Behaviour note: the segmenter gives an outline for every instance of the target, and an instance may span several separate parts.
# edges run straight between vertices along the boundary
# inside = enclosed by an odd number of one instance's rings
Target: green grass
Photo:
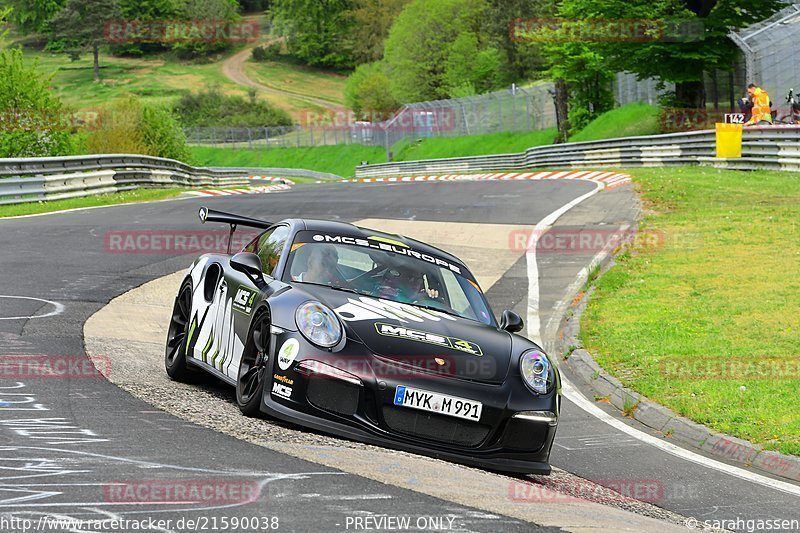
[[[246,62],[244,70],[250,78],[266,86],[298,95],[318,98],[336,104],[344,105],[344,89],[347,76],[288,62],[279,62],[273,61],[257,62],[251,61]]]
[[[362,161],[381,163],[386,161],[384,148],[353,144],[295,148],[243,149],[196,146],[190,147],[195,163],[202,166],[229,166],[302,168],[332,173],[345,177],[353,177],[355,168]],[[394,146],[394,160],[399,161],[521,151],[532,146],[550,143],[555,135],[555,129],[524,133],[501,133],[480,136],[424,139],[411,143],[403,140]]]
[[[0,217],[5,217],[43,213],[70,209],[91,207],[167,199],[177,196],[187,189],[170,188],[168,189],[140,189],[117,193],[97,195],[83,198],[79,198],[40,202],[35,202],[0,206]]]
[[[633,136],[661,134],[659,116],[661,108],[643,103],[635,103],[623,106],[604,113],[590,123],[581,131],[568,139],[573,142],[597,140]]]
[[[599,363],[627,386],[689,418],[718,430],[784,453],[800,455],[800,374],[800,182],[794,173],[721,171],[714,169],[669,169],[637,169],[631,171],[650,211],[643,224],[644,231],[664,246],[637,247],[620,257],[617,265],[601,278],[582,322],[582,339]],[[723,370],[728,364],[768,364],[772,375],[765,380],[758,367],[731,372]]]
[[[182,61],[167,53],[154,55],[143,58],[115,57],[106,53],[100,54],[101,82],[94,82],[91,54],[85,54],[77,61],[72,61],[65,55],[25,49],[24,53],[27,62],[38,58],[41,72],[47,75],[54,74],[50,86],[68,107],[80,110],[94,111],[116,98],[132,95],[152,103],[172,103],[185,93],[216,85],[225,94],[247,96],[248,88],[235,84],[222,73],[222,62],[239,49],[213,57],[210,63]],[[284,90],[296,84],[304,88],[293,92],[321,98],[336,103],[343,101],[344,78],[336,74],[319,72],[289,63],[270,63],[263,76],[255,77],[262,82]],[[261,92],[257,97],[287,112],[296,120],[302,120],[308,111],[321,112],[321,106],[291,96]],[[272,75],[280,77],[270,83],[266,83]]]
[[[354,144],[350,145],[322,146],[302,148],[273,148],[252,150],[194,146],[190,147],[195,163],[200,166],[264,167],[300,168],[332,173],[344,177],[353,176],[355,167],[365,160],[374,163],[386,162],[384,148]]]
[[[38,58],[41,73],[55,74],[51,82],[51,88],[69,106],[81,109],[101,107],[113,99],[129,95],[137,96],[148,102],[161,103],[172,102],[188,91],[217,84],[224,93],[246,96],[246,89],[230,82],[222,75],[219,63],[202,64],[179,61],[166,54],[141,58],[130,58],[114,57],[107,54],[101,55],[101,82],[93,82],[91,54],[85,54],[77,61],[73,62],[64,54],[56,54],[25,50],[26,61]]]
[[[508,132],[474,136],[456,137],[443,137],[422,139],[415,142],[399,141],[393,148],[393,159],[397,161],[404,161],[452,157],[519,152],[534,146],[551,144],[556,134],[555,128],[540,131],[522,132]]]

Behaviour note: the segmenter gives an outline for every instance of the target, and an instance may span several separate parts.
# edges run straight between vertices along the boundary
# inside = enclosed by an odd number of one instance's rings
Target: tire
[[[270,314],[266,309],[262,309],[253,319],[245,346],[237,375],[236,388],[236,398],[238,407],[243,414],[250,417],[261,417],[262,413],[260,409],[261,402],[267,377],[267,367],[269,356],[270,324]]]
[[[165,352],[165,369],[168,376],[173,380],[181,382],[190,382],[194,373],[188,368],[186,359],[188,348],[187,344],[190,327],[190,317],[192,302],[192,279],[187,279],[182,285],[175,300],[168,330]]]

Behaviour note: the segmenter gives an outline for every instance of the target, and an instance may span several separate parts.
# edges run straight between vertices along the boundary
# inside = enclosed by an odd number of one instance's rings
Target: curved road
[[[580,181],[375,184],[333,184],[302,186],[281,194],[192,199],[113,207],[0,221],[0,342],[2,361],[20,361],[23,354],[45,356],[40,361],[70,362],[77,368],[70,379],[47,379],[4,366],[0,381],[0,530],[16,531],[1,520],[48,517],[111,518],[157,517],[174,520],[153,531],[199,529],[175,526],[179,518],[278,517],[281,531],[357,530],[356,518],[396,516],[439,518],[443,527],[431,522],[424,528],[466,531],[525,531],[553,529],[537,526],[549,520],[521,520],[460,504],[458,498],[438,498],[262,448],[182,420],[158,410],[80,369],[84,354],[82,327],[87,318],[115,297],[146,282],[186,267],[191,259],[174,253],[112,253],[107,232],[200,231],[195,214],[200,205],[272,219],[296,216],[358,220],[367,218],[508,225],[510,243],[515,226],[534,226],[566,204],[591,192],[595,184]],[[800,519],[800,493],[774,487],[763,481],[745,480],[709,462],[704,465],[664,451],[609,423],[567,400],[551,460],[556,467],[616,488],[623,481],[659,488],[651,500],[656,506],[696,519]],[[554,253],[535,256],[532,279],[530,257],[522,253],[486,293],[496,311],[509,307],[525,313],[529,305],[532,285],[536,285],[538,315],[545,342],[567,288],[595,253]],[[629,186],[592,195],[557,219],[556,228],[606,231],[633,223],[639,207]],[[619,423],[652,434],[634,421],[620,419],[614,411],[596,403]],[[188,496],[199,484],[215,493],[197,502]],[[148,491],[145,506],[135,489]],[[119,328],[126,328],[125,317],[120,317]],[[185,392],[176,390],[177,403]]]

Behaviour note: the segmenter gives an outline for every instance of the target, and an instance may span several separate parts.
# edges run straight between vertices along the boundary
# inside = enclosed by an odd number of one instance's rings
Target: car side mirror
[[[262,264],[258,255],[248,252],[240,252],[231,257],[230,262],[232,268],[245,274],[249,277],[255,280],[262,279]]]
[[[500,328],[511,333],[515,333],[520,331],[524,328],[524,323],[521,317],[516,313],[510,310],[505,310],[502,314],[500,324]]]

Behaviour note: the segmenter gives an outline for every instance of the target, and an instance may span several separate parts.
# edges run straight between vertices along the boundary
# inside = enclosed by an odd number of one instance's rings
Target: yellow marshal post
[[[716,123],[716,158],[738,158],[742,157],[742,134],[743,124]]]

